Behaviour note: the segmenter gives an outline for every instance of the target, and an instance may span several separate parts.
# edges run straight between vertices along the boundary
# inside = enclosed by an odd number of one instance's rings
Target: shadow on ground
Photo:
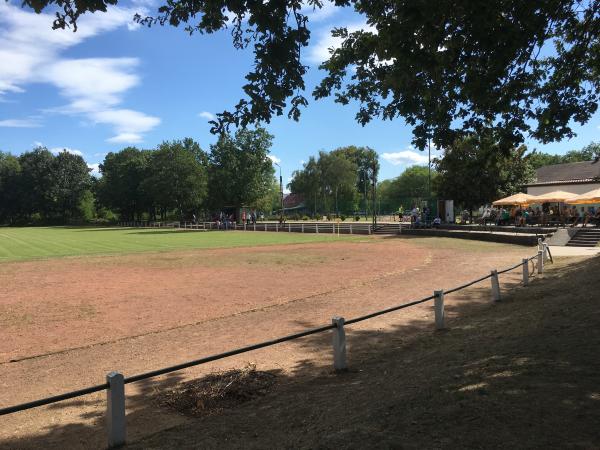
[[[144,383],[139,393],[128,397],[128,423],[138,429],[127,447],[132,449],[171,448],[488,448],[600,448],[600,302],[600,257],[568,263],[558,261],[544,278],[535,280],[530,286],[506,291],[502,303],[473,302],[477,298],[489,298],[488,283],[452,295],[454,302],[446,309],[450,317],[446,331],[432,331],[431,317],[386,329],[374,329],[375,323],[365,322],[364,327],[347,327],[349,371],[337,375],[330,370],[331,336],[329,332],[294,341],[294,345],[325,356],[321,359],[300,360],[289,372],[277,371],[277,387],[263,397],[215,415],[191,419],[164,431],[144,429],[144,418],[159,411],[152,399],[156,392],[181,381],[181,374],[175,373],[163,379]],[[101,407],[90,425],[51,426],[43,435],[0,444],[7,448],[88,448],[97,446],[105,424]],[[57,410],[87,401],[84,399],[53,405]],[[301,323],[308,328],[323,324]]]

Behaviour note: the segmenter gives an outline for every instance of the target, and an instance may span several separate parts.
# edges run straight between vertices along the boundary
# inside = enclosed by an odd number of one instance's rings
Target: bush
[[[355,221],[360,221],[360,216],[358,215],[357,214],[354,218]]]
[[[346,215],[342,214],[340,216],[340,220],[343,221],[347,220],[346,219]]]
[[[306,215],[305,214],[302,218],[303,221],[307,221],[310,220],[310,217]]]

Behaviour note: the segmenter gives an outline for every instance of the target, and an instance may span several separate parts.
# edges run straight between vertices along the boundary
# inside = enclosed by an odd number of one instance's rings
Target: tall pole
[[[283,220],[284,214],[283,189],[281,168],[280,164],[274,162],[274,164],[278,166],[279,168],[280,176],[279,174],[280,194],[280,201],[281,209],[280,211],[281,217]]]

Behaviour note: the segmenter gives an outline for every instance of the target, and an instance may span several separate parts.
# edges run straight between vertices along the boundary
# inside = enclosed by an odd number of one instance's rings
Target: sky
[[[163,141],[192,137],[207,151],[217,138],[210,133],[210,121],[217,112],[232,108],[243,95],[244,77],[252,63],[251,52],[234,50],[228,30],[209,35],[190,35],[181,27],[140,27],[131,20],[135,13],[154,13],[152,0],[136,0],[80,19],[78,31],[50,29],[53,18],[50,13],[38,14],[22,8],[13,0],[0,0],[0,151],[19,154],[42,144],[55,153],[64,149],[81,155],[95,172],[106,154],[133,145],[142,148],[154,148]],[[346,145],[369,146],[379,153],[381,166],[380,179],[395,178],[408,166],[427,163],[427,154],[411,147],[412,131],[402,120],[388,121],[376,120],[363,127],[355,122],[356,105],[342,106],[326,99],[310,102],[298,123],[284,116],[275,119],[265,127],[274,137],[272,157],[281,167],[284,183],[289,182],[293,171],[300,169],[309,156]],[[312,42],[303,54],[304,63],[310,66],[306,79],[308,96],[323,75],[317,65],[328,57],[328,49],[337,43],[328,33],[334,26],[346,26],[353,30],[364,27],[364,21],[351,10],[337,8],[327,2],[322,10],[308,11]],[[578,137],[546,146],[531,140],[526,142],[529,148],[560,154],[600,140],[600,112],[583,127],[575,126]]]

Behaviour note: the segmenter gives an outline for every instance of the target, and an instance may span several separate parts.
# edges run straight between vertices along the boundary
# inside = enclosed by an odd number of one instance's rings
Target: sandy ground
[[[332,316],[341,315],[347,318],[429,295],[433,289],[449,288],[517,262],[535,252],[532,248],[434,238],[373,238],[360,243],[311,244],[245,249],[175,252],[166,254],[64,259],[0,265],[2,324],[0,335],[0,405],[5,406],[103,382],[105,374],[114,369],[130,375],[219,352],[330,322]],[[301,340],[180,372],[145,383],[128,384],[128,434],[133,441],[156,431],[189,422],[188,418],[158,408],[152,401],[152,393],[162,385],[197,376],[219,368],[238,367],[251,360],[262,370],[275,370],[287,376],[307,376],[328,365],[329,351]],[[64,448],[66,441],[69,448],[101,448],[105,442],[103,427],[104,393],[3,417],[0,427],[0,448]],[[356,325],[352,332],[386,330],[402,326],[407,337],[431,331],[433,315],[430,303]],[[456,317],[463,302],[489,304],[489,283],[481,283],[468,296],[448,295],[448,315]],[[503,288],[517,284],[521,275],[515,273],[502,276]]]

